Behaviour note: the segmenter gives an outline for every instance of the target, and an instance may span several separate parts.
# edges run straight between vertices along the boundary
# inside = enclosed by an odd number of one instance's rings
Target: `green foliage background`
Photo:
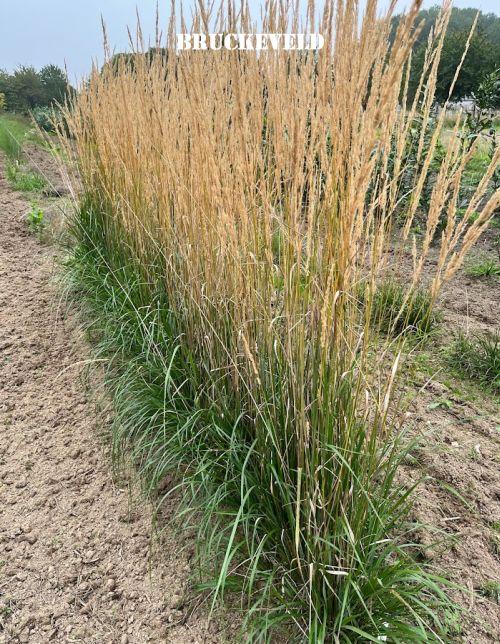
[[[74,91],[68,83],[65,72],[56,65],[48,64],[38,71],[33,66],[20,66],[12,74],[0,69],[0,94],[5,95],[5,107],[10,111],[25,114],[37,107],[48,107],[57,103],[62,103],[68,94]]]
[[[466,57],[451,98],[456,101],[469,97],[475,92],[482,78],[500,68],[500,16],[490,13],[479,12],[478,22]],[[453,7],[448,30],[444,41],[443,50],[439,67],[436,93],[435,97],[438,102],[443,102],[447,99],[454,74],[463,54],[470,31],[478,11],[473,8],[460,9]],[[437,5],[432,8],[420,11],[417,22],[426,21],[414,47],[412,71],[410,81],[410,94],[415,92],[422,69],[429,32],[433,27],[439,14],[440,9]],[[396,16],[393,21],[395,30],[399,22],[401,16]],[[500,109],[500,96],[495,106]]]

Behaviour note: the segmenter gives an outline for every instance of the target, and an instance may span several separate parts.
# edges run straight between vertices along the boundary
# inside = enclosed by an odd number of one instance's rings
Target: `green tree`
[[[0,69],[0,92],[4,97],[4,109],[8,105],[8,101],[9,85],[10,75],[4,70]]]
[[[492,13],[486,14],[479,12],[477,25],[466,57],[452,94],[451,99],[456,100],[471,96],[478,87],[482,78],[491,73],[500,66],[500,17]],[[467,40],[478,11],[472,8],[460,9],[453,7],[447,32],[444,40],[442,54],[438,72],[436,98],[440,103],[447,99],[456,69],[464,51]],[[415,44],[410,85],[410,93],[415,91],[423,65],[428,36],[436,21],[440,8],[436,6],[420,12],[417,22],[424,21],[423,28]],[[396,16],[393,21],[394,30],[399,23],[400,17]],[[495,107],[500,107],[498,100]]]
[[[484,30],[478,26],[471,40],[468,52],[452,93],[452,98],[458,100],[465,97],[470,97],[477,88],[483,76],[494,70],[495,62],[491,55],[492,44]],[[470,29],[450,31],[445,39],[438,74],[436,93],[436,98],[439,102],[443,102],[447,99],[456,69],[465,49]]]
[[[69,86],[66,75],[62,69],[55,65],[49,64],[42,68],[39,73],[40,79],[44,89],[46,105],[49,105],[55,102],[62,103],[67,95]]]
[[[52,106],[56,103],[63,103],[67,94],[75,91],[68,83],[67,78],[62,69],[55,65],[45,65],[38,73],[32,66],[22,66],[16,69],[12,74],[0,69],[0,93],[4,94],[8,109],[16,112],[27,113],[38,107],[43,108]]]
[[[40,76],[34,68],[30,66],[21,66],[15,70],[10,79],[7,90],[7,100],[10,109],[22,112],[27,112],[36,106],[45,104],[45,91]]]

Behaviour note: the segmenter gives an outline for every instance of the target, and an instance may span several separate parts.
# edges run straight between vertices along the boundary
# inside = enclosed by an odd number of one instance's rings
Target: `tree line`
[[[65,100],[68,94],[74,91],[68,82],[65,72],[56,65],[50,64],[43,67],[38,71],[33,66],[20,66],[11,73],[0,69],[0,97],[2,97],[3,108],[13,112],[26,114],[36,108],[50,107]]]
[[[458,78],[451,95],[451,100],[458,101],[473,96],[483,81],[500,70],[500,17],[492,13],[479,13],[478,21],[466,56]],[[439,104],[447,100],[455,72],[464,52],[470,32],[478,11],[472,8],[452,8],[448,29],[444,39],[441,58],[438,71],[435,99]],[[415,92],[422,72],[429,33],[434,26],[441,7],[435,6],[420,12],[416,23],[425,22],[414,46],[409,87],[410,95]],[[396,16],[393,21],[393,30],[397,28],[401,16]],[[500,87],[498,89],[495,107],[500,108]]]

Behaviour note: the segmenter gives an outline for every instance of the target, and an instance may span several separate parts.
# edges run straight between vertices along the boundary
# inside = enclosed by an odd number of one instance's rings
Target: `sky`
[[[116,51],[126,51],[128,47],[127,25],[134,29],[136,22],[136,8],[140,14],[143,33],[154,41],[156,0],[0,0],[0,69],[11,71],[18,65],[32,65],[37,69],[50,62],[67,68],[70,82],[77,82],[90,71],[93,60],[102,61],[102,40],[101,15],[106,25],[110,47]],[[500,0],[455,0],[456,7],[474,7],[486,12],[494,12],[500,15]],[[161,22],[166,25],[170,0],[159,0]],[[437,0],[424,0],[425,7],[437,4]],[[188,9],[191,5],[191,0],[186,0],[182,5]],[[260,4],[257,0],[249,0],[250,4],[256,7]],[[403,5],[406,0],[400,0]],[[305,7],[307,2],[302,0]]]

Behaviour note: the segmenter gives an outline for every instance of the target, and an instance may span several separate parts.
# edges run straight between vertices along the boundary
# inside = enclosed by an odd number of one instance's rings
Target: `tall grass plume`
[[[201,512],[200,542],[206,546],[204,588],[210,589],[213,603],[230,591],[240,593],[248,632],[265,639],[275,628],[307,641],[439,641],[439,606],[447,601],[438,581],[413,560],[409,516],[411,492],[397,482],[397,467],[406,450],[400,436],[398,373],[406,338],[379,335],[380,287],[397,270],[405,277],[389,322],[395,326],[424,282],[431,308],[444,281],[452,277],[498,207],[500,194],[487,191],[500,154],[498,150],[470,200],[466,214],[481,210],[474,222],[457,214],[461,177],[475,149],[464,151],[458,130],[443,153],[430,193],[423,235],[412,234],[446,109],[427,137],[442,43],[451,8],[446,4],[430,39],[422,80],[415,97],[408,97],[408,75],[420,1],[412,3],[395,34],[391,34],[391,8],[379,15],[376,1],[368,0],[363,13],[355,0],[326,1],[320,14],[307,3],[307,30],[321,32],[326,42],[321,52],[175,51],[176,16],[172,17],[166,42],[145,54],[140,33],[133,58],[110,61],[94,73],[64,114],[72,139],[60,133],[67,155],[78,165],[82,203],[72,223],[75,240],[68,272],[92,309],[91,322],[112,365],[108,373],[118,414],[115,445],[129,448],[150,482],[176,472],[186,496],[182,512]],[[258,29],[246,2],[219,9],[201,1],[188,31],[285,33],[307,31],[295,3],[267,1]],[[407,196],[406,146],[417,114],[421,123],[409,200],[401,212],[403,184]],[[438,262],[429,269],[425,261],[442,220]]]

